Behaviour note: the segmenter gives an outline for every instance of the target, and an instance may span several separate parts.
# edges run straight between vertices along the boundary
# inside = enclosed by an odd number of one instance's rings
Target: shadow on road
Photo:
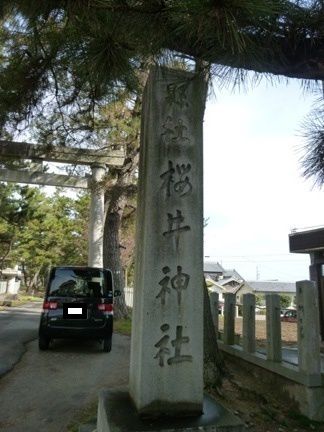
[[[9,315],[13,317],[17,317],[30,316],[30,315],[35,316],[40,316],[40,311],[30,310],[21,310],[17,308],[18,309],[11,310],[7,310],[2,312],[1,314],[4,315]]]
[[[74,353],[83,354],[88,355],[86,354],[102,353],[103,355],[101,343],[97,341],[89,340],[67,339],[56,339],[51,341],[49,351],[48,349],[49,354],[52,351],[56,353]]]

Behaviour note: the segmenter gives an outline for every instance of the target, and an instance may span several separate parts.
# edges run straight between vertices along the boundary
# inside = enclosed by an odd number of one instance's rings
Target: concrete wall
[[[218,341],[219,348],[224,352],[234,357],[243,363],[250,363],[251,368],[262,368],[264,375],[271,374],[276,376],[281,383],[280,391],[294,401],[298,411],[312,420],[324,421],[324,357],[320,353],[320,343],[318,319],[319,313],[315,285],[309,281],[301,281],[296,283],[297,291],[297,319],[298,341],[295,354],[287,352],[287,348],[282,349],[281,344],[280,300],[277,294],[267,295],[266,299],[267,309],[267,342],[266,353],[256,352],[255,341],[255,308],[253,296],[249,294],[243,295],[243,347],[239,345],[234,336],[235,320],[233,310],[234,293],[225,295],[225,301],[224,334],[223,341]],[[269,382],[274,382],[273,377]],[[283,352],[286,353],[283,359]]]
[[[253,392],[260,396],[260,401],[268,396],[272,398],[275,396],[279,404],[283,404],[291,416],[301,414],[312,420],[322,422],[324,421],[324,387],[308,387],[300,383],[295,382],[284,376],[251,363],[242,359],[223,352],[224,353],[225,361],[231,370],[234,368],[239,368],[240,372],[243,372],[254,378],[253,385]]]

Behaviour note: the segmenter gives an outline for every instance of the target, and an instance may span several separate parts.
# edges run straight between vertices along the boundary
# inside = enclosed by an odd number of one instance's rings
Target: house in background
[[[244,278],[234,269],[230,270],[225,270],[224,274],[222,279],[228,280],[229,279],[233,279],[237,281],[242,282],[244,281]]]
[[[213,292],[217,292],[219,295],[219,312],[222,316],[224,313],[224,294],[228,293],[232,293],[236,294],[245,284],[245,282],[243,278],[235,269],[229,270],[224,269],[218,262],[210,262],[206,261],[204,264],[204,274],[207,284],[209,290]],[[239,304],[236,307],[236,314],[238,317],[239,308]]]
[[[296,286],[295,282],[265,281],[245,281],[244,279],[235,269],[229,270],[224,269],[218,262],[207,262],[204,263],[204,274],[210,291],[218,292],[219,296],[220,311],[223,315],[224,303],[224,294],[228,293],[232,293],[236,295],[236,317],[240,314],[243,301],[243,294],[250,293],[260,296],[265,303],[265,294],[276,294],[289,296],[290,300],[289,308],[295,308],[296,292]]]
[[[228,284],[231,280],[233,286],[235,285],[235,281],[241,284],[244,280],[243,278],[235,269],[229,270],[224,269],[220,263],[218,262],[204,261],[204,274],[205,278],[209,278],[217,282],[221,282],[223,284]]]
[[[204,264],[204,274],[205,278],[208,278],[214,281],[218,281],[221,278],[223,278],[223,276],[226,271],[218,262],[213,262],[205,261]]]
[[[265,281],[247,281],[247,285],[252,288],[252,292],[256,295],[260,295],[264,296],[264,300],[266,294],[276,294],[288,296],[290,299],[290,304],[288,308],[296,308],[296,282]]]
[[[14,267],[16,268],[6,268],[0,271],[0,296],[5,296],[6,294],[10,294],[15,295],[18,293],[20,286],[21,281],[21,277],[22,275],[20,270],[18,270],[18,266]]]
[[[210,292],[214,292],[218,293],[218,305],[219,313],[224,316],[224,295],[228,292],[226,287],[224,287],[217,282],[216,282],[212,279],[208,277],[206,277],[206,281],[207,287]]]

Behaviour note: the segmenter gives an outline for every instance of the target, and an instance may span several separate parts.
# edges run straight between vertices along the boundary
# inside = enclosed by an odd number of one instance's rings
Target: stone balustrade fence
[[[258,365],[279,373],[298,382],[310,382],[318,386],[324,380],[321,376],[321,367],[319,321],[318,293],[312,281],[301,281],[296,284],[297,290],[296,294],[297,312],[297,341],[298,365],[288,363],[282,356],[281,324],[280,311],[280,296],[276,294],[266,295],[266,353],[258,351],[256,340],[256,303],[254,294],[244,294],[242,308],[242,345],[237,344],[237,337],[235,333],[236,305],[236,295],[231,293],[225,294],[224,317],[224,333],[219,333],[219,318],[218,309],[219,301],[218,294],[214,292],[210,293],[211,308],[216,334],[223,337],[217,341],[221,349]],[[133,288],[126,287],[125,295],[127,306],[133,307]]]
[[[321,372],[320,336],[319,327],[319,310],[317,289],[312,281],[301,281],[296,283],[297,325],[297,348],[293,349],[298,361],[291,363],[283,355],[281,335],[280,298],[279,294],[272,294],[266,295],[266,347],[265,352],[256,348],[255,294],[243,294],[242,346],[238,344],[237,337],[235,333],[235,316],[236,298],[235,294],[230,293],[224,294],[224,327],[222,335],[219,331],[218,298],[218,293],[210,293],[211,308],[217,336],[223,336],[219,340],[219,345],[222,350],[301,383],[316,386],[322,386],[324,382]]]

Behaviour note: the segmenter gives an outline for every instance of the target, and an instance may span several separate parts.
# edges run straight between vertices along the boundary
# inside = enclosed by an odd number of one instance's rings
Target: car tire
[[[110,352],[112,348],[112,338],[110,337],[108,338],[104,338],[103,341],[103,352]]]
[[[47,337],[43,335],[40,335],[38,341],[38,345],[40,350],[47,350],[49,348],[50,338]]]

